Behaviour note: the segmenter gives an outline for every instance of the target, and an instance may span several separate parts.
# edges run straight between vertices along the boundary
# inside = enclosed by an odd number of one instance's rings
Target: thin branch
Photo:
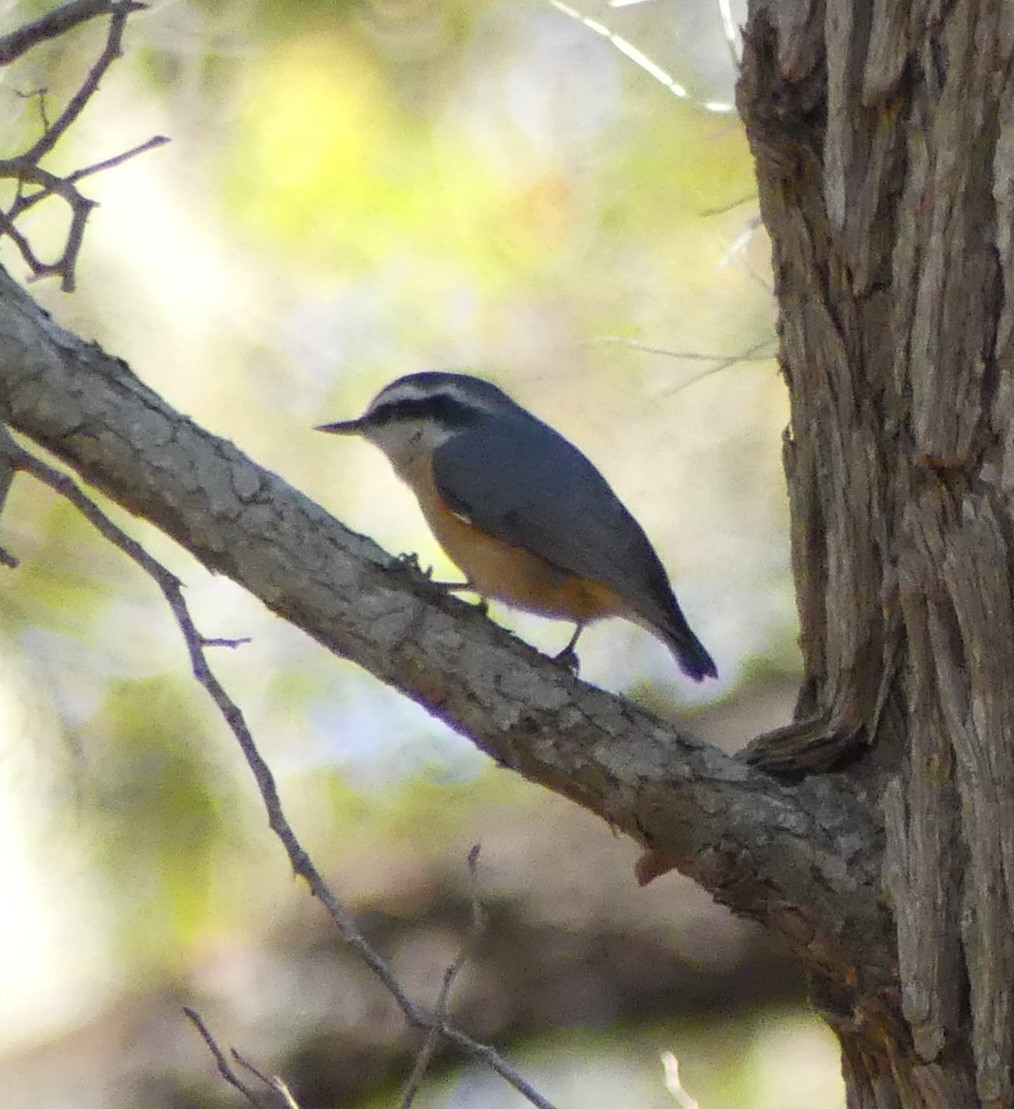
[[[735,105],[721,101],[702,101],[692,96],[685,87],[655,61],[623,37],[617,34],[608,26],[599,20],[586,17],[582,12],[560,0],[546,0],[550,5],[562,13],[608,41],[612,46],[675,96],[711,113],[726,114],[735,112]]]
[[[24,155],[28,160],[36,162],[50,152],[63,135],[79,116],[98,87],[101,80],[110,66],[122,53],[122,39],[124,27],[130,14],[144,9],[146,5],[130,0],[118,0],[107,5],[110,20],[106,43],[99,57],[91,67],[81,85],[57,119]]]
[[[719,265],[719,270],[725,269],[737,255],[743,253],[752,240],[762,228],[763,224],[759,216],[755,216],[747,221],[745,228],[733,241],[724,253]],[[770,286],[762,282],[765,288],[770,292]]]
[[[49,268],[51,274],[61,274],[61,288],[66,292],[72,292],[76,287],[76,266],[83,239],[86,222],[96,203],[80,195],[72,206],[70,226],[65,242],[64,251],[57,263]],[[38,279],[49,274],[34,274],[33,279]]]
[[[26,92],[16,92],[17,96],[24,100],[32,99],[36,100],[41,124],[44,130],[48,129],[50,124],[46,107],[46,98],[49,90],[45,86]]]
[[[703,217],[713,217],[726,214],[736,208],[748,203],[757,203],[758,199],[758,195],[756,190],[751,191],[734,200],[724,204],[712,207],[701,209],[699,214]]]
[[[5,212],[0,209],[0,234],[5,235],[14,243],[22,257],[31,270],[33,277],[41,275],[48,270],[48,265],[37,258],[27,238],[23,236]]]
[[[51,276],[61,276],[61,289],[71,293],[76,286],[76,266],[82,243],[86,222],[97,203],[83,195],[72,183],[75,177],[62,178],[43,169],[22,155],[15,158],[0,160],[0,176],[18,180],[19,192],[7,213],[0,209],[0,233],[9,237],[15,244],[31,271],[33,280]],[[71,212],[71,220],[61,256],[54,262],[43,262],[35,253],[27,239],[16,229],[14,222],[22,213],[52,195],[58,196],[66,202]],[[113,164],[160,143],[149,143],[108,161]],[[41,186],[38,191],[26,195],[20,191],[25,182]],[[99,167],[89,167],[89,172],[97,172]]]
[[[120,154],[73,172],[65,179],[69,182],[74,183],[87,176],[116,167],[141,154],[171,142],[170,137],[157,135],[144,142]]]
[[[434,1013],[434,1021],[418,1056],[401,1102],[401,1109],[410,1109],[434,1054],[439,1044],[441,1034],[445,1025],[451,988],[476,946],[485,928],[486,918],[479,896],[477,865],[481,846],[477,844],[470,849],[468,856],[472,913],[471,927],[455,959],[445,972]]]
[[[44,169],[24,154],[6,159],[0,159],[0,176],[15,179],[20,187],[27,183],[41,186],[39,192],[27,196],[19,195],[8,214],[13,220],[39,199],[56,194],[70,203],[74,195],[74,189],[65,179]]]
[[[283,845],[295,874],[303,878],[331,917],[343,939],[381,981],[410,1023],[425,1029],[438,1028],[440,1035],[469,1055],[485,1063],[539,1109],[554,1109],[524,1078],[490,1046],[478,1042],[415,1003],[404,991],[391,968],[358,930],[348,910],[330,888],[295,835],[283,811],[274,776],[259,751],[238,705],[231,699],[208,664],[204,650],[204,641],[191,618],[180,580],[121,529],[68,476],[51,467],[17,445],[12,439],[5,444],[0,438],[0,453],[15,470],[27,472],[72,503],[103,537],[115,545],[155,580],[162,592],[183,634],[195,678],[209,694],[235,737],[254,776],[268,815],[269,825]]]
[[[146,6],[133,0],[82,0],[63,7],[5,37],[0,39],[0,60],[11,60],[40,41],[62,34],[95,15],[109,15],[109,25],[104,48],[56,120],[49,123],[42,89],[38,93],[43,132],[31,147],[14,157],[0,160],[0,176],[17,181],[17,195],[7,212],[0,210],[0,234],[11,238],[29,268],[33,280],[54,276],[61,277],[61,289],[72,292],[76,284],[76,267],[88,218],[95,204],[76,188],[76,182],[85,177],[119,165],[137,155],[169,141],[163,136],[157,136],[127,151],[62,177],[43,169],[40,163],[77,119],[99,87],[100,82],[114,60],[121,55],[122,38],[127,17]],[[53,194],[62,198],[70,208],[70,222],[61,255],[56,261],[44,262],[38,257],[27,238],[15,229],[15,221],[27,210]],[[26,183],[40,186],[38,190],[26,195],[21,187]]]
[[[766,361],[773,357],[771,353],[765,354],[758,353],[775,341],[774,337],[769,337],[758,342],[739,355],[727,358],[719,362],[688,380],[674,387],[669,393],[673,394],[678,393],[689,386],[734,366],[750,361]]]
[[[732,65],[733,73],[737,75],[742,59],[742,49],[732,12],[730,0],[717,0],[724,36],[729,52]]]
[[[775,341],[773,337],[765,339],[742,353],[734,356],[709,354],[700,352],[675,350],[647,344],[621,336],[604,336],[592,340],[590,342],[616,344],[621,345],[637,351],[681,360],[720,363],[724,366],[753,361],[767,361],[772,355],[756,353],[765,346]]]
[[[219,1072],[227,1083],[239,1091],[257,1109],[282,1109],[272,1084],[244,1060],[237,1058],[239,1062],[254,1073],[273,1090],[270,1103],[263,1100],[259,1093],[246,1084],[231,1066],[224,1053],[198,1013],[190,1007],[184,1007],[183,1012],[197,1030],[215,1059]],[[295,1105],[290,1096],[289,1106]]]
[[[16,470],[6,459],[0,456],[0,515],[3,512]],[[18,566],[19,560],[4,548],[0,546],[0,564],[13,569]],[[7,443],[16,445],[6,426],[0,423],[0,444]]]
[[[250,637],[244,637],[228,638],[216,637],[210,638],[201,636],[201,640],[202,644],[207,647],[220,647],[237,648],[240,646],[248,644],[252,641]]]
[[[765,347],[776,341],[774,337],[765,338],[738,355],[732,356],[716,356],[695,352],[672,350],[642,343],[619,336],[601,337],[592,341],[619,344],[640,352],[681,360],[711,362],[712,366],[665,391],[669,395],[679,392],[700,381],[741,363],[770,360],[774,355],[770,353],[761,353]]]
[[[678,1061],[674,1053],[670,1051],[664,1051],[661,1056],[665,1078],[665,1088],[679,1103],[682,1109],[700,1109],[698,1101],[691,1096],[683,1086],[679,1074],[679,1066]]]
[[[251,1073],[278,1095],[282,1104],[282,1109],[301,1109],[285,1082],[279,1077],[265,1074],[237,1051],[234,1047],[231,1051],[232,1057],[238,1064]]]
[[[7,34],[0,37],[0,65],[7,65],[43,41],[61,36],[80,24],[100,15],[111,14],[118,5],[110,0],[74,0],[72,2],[55,9]]]
[[[0,160],[0,177],[14,177],[21,187],[25,182],[41,186],[31,194],[19,192],[7,213],[0,210],[0,234],[5,234],[13,241],[32,272],[32,280],[58,275],[62,277],[62,290],[72,292],[76,284],[76,266],[87,220],[96,203],[83,195],[75,186],[76,182],[85,177],[119,165],[131,158],[169,142],[163,135],[154,137],[125,152],[76,171],[63,178],[49,172],[22,155],[15,158]],[[55,195],[64,200],[71,210],[71,221],[61,257],[54,262],[45,262],[38,258],[26,237],[17,230],[14,221],[39,202]]]
[[[7,235],[15,244],[31,271],[31,281],[50,276],[60,276],[62,291],[73,292],[76,286],[76,266],[88,217],[96,204],[59,179],[54,179],[55,183],[44,191],[47,196],[56,193],[66,199],[71,211],[71,220],[61,256],[54,262],[45,262],[38,258],[27,238],[15,228],[11,215],[0,210],[0,233]],[[33,167],[35,176],[45,174],[37,167]],[[21,205],[23,198],[19,197],[15,202],[14,209]],[[41,194],[32,194],[32,203]]]

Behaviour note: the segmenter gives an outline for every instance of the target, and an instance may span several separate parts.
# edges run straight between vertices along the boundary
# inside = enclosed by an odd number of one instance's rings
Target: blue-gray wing
[[[688,625],[674,596],[665,570],[640,526],[624,507],[600,473],[584,455],[552,429],[533,418],[500,418],[475,426],[452,437],[434,452],[432,464],[436,489],[447,505],[477,528],[531,552],[566,571],[607,584],[629,603],[632,610],[663,634],[683,670],[695,680],[718,674],[713,660]]]
[[[648,617],[657,605],[660,618],[671,609],[671,589],[665,571],[646,536],[594,465],[575,447],[548,426],[535,419],[501,419],[480,425],[454,436],[435,451],[432,465],[437,490],[448,506],[479,529],[536,554],[560,568],[609,585]]]

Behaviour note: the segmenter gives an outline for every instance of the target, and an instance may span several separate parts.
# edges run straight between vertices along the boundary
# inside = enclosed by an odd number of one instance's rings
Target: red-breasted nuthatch
[[[426,372],[404,376],[382,389],[359,419],[322,425],[318,430],[338,434],[360,434],[379,447],[415,494],[429,526],[451,560],[463,571],[468,581],[459,587],[543,616],[575,621],[576,631],[561,656],[571,657],[580,632],[589,621],[619,615],[640,624],[668,644],[682,670],[695,680],[717,675],[716,665],[688,625],[675,598],[666,571],[645,534],[592,463],[577,448],[490,383],[465,374]]]

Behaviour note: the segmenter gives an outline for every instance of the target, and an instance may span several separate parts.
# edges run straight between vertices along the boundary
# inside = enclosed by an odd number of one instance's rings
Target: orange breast
[[[434,535],[449,557],[462,571],[478,593],[540,615],[583,622],[606,616],[624,614],[628,607],[614,590],[603,583],[580,577],[554,566],[536,554],[483,532],[453,513],[438,495],[427,459],[401,470],[401,475],[415,492],[424,515]]]

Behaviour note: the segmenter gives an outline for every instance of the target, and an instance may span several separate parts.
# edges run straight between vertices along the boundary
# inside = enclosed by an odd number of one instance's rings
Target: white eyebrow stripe
[[[417,382],[402,382],[395,387],[383,390],[370,404],[368,411],[372,412],[389,405],[417,401],[445,399],[459,403],[465,407],[488,412],[502,411],[504,407],[502,400],[498,403],[491,398],[480,396],[454,382],[445,382],[434,388],[429,388]]]

